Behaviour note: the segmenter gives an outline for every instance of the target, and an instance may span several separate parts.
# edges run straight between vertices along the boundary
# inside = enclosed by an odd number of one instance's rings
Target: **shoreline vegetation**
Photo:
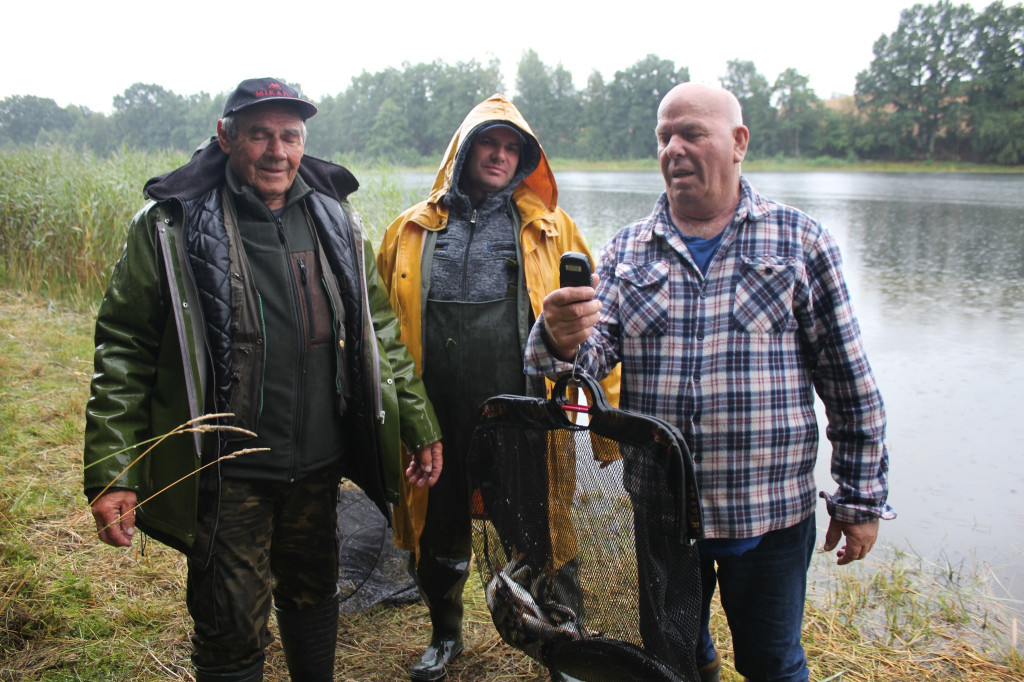
[[[100,156],[55,146],[0,151],[0,285],[85,307],[99,300],[121,249],[128,224],[135,212],[143,206],[142,188],[146,180],[186,163],[189,155],[179,152],[141,152],[124,149],[109,156]],[[375,245],[391,220],[403,209],[422,198],[403,187],[402,174],[410,171],[433,174],[436,166],[364,168],[337,157],[334,161],[350,166],[362,185],[351,198]],[[825,172],[829,171],[907,173],[1024,173],[1024,166],[1003,166],[942,162],[883,163],[830,159],[749,158],[743,165],[746,172]],[[554,171],[659,171],[656,159],[622,162],[593,162],[553,158]]]
[[[5,475],[0,497],[0,680],[190,680],[188,618],[184,605],[184,564],[179,554],[156,543],[139,540],[127,551],[101,545],[80,487],[84,404],[92,371],[92,335],[96,309],[133,214],[141,207],[144,180],[185,163],[186,154],[123,151],[106,158],[50,147],[0,153],[0,464]],[[804,634],[813,680],[1024,680],[1021,627],[1024,604],[1003,598],[1005,591],[983,566],[939,566],[895,550],[876,549],[865,566],[835,568],[827,555],[815,556]],[[400,680],[430,635],[423,604],[383,607],[342,619],[337,672],[345,680]],[[544,670],[501,642],[491,625],[476,573],[467,592],[467,650],[451,672],[450,680],[545,680]],[[401,168],[354,169],[363,186],[352,198],[376,245],[384,228],[399,211],[420,198],[404,187]],[[1024,172],[1024,167],[1013,168],[944,164],[884,164],[751,160],[743,166],[749,171]],[[555,170],[658,171],[656,162],[605,164],[554,161]],[[285,664],[278,643],[270,648],[267,680],[282,679]],[[717,640],[728,642],[724,617],[716,612],[713,621]],[[726,644],[723,680],[737,681]],[[434,167],[414,169],[433,174]]]
[[[0,288],[0,462],[5,473],[0,496],[0,680],[190,680],[188,620],[184,604],[184,561],[178,553],[143,537],[121,551],[100,543],[80,485],[83,412],[91,371],[94,307],[78,308],[8,288]],[[1020,626],[1024,621],[1023,604],[999,597],[1005,591],[983,566],[944,566],[880,546],[864,564],[837,568],[832,555],[816,554],[812,567],[803,637],[814,681],[960,680],[1006,681],[1024,679]],[[401,679],[429,636],[429,621],[422,603],[376,607],[362,614],[343,615],[338,641],[337,679],[378,681]],[[543,668],[500,641],[489,619],[477,573],[473,570],[467,592],[466,651],[450,672],[451,681],[501,680],[546,681]],[[711,625],[724,657],[723,681],[736,682],[724,615],[716,608]],[[268,651],[267,680],[287,680],[281,646],[275,642]]]

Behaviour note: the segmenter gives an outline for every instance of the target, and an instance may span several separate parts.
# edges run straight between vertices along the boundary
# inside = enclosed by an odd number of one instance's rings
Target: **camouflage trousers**
[[[189,560],[187,580],[187,606],[194,623],[192,662],[196,667],[212,673],[240,671],[262,660],[266,647],[273,639],[268,627],[272,599],[277,608],[293,610],[316,606],[336,595],[338,566],[337,505],[339,476],[322,472],[293,483],[230,479],[223,480],[211,561],[204,567]]]

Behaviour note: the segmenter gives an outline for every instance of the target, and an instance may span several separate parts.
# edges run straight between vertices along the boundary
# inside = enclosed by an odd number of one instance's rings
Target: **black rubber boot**
[[[422,656],[410,668],[410,679],[419,682],[432,682],[445,679],[448,665],[463,652],[462,625],[463,608],[462,593],[468,574],[469,559],[454,560],[422,556],[419,565],[413,572],[422,597],[429,610],[432,627],[432,635],[430,644]]]
[[[335,658],[337,643],[339,608],[337,597],[314,607],[296,610],[282,610],[275,608],[280,637],[291,679],[304,682],[333,682]]]
[[[258,662],[245,669],[237,671],[224,673],[218,673],[210,672],[201,668],[195,668],[195,678],[196,682],[262,682],[263,678],[263,674],[264,660],[261,658]]]
[[[434,636],[430,644],[418,661],[410,667],[410,679],[419,682],[429,682],[443,680],[447,675],[447,666],[463,652],[463,641],[460,633],[454,637],[448,638]]]

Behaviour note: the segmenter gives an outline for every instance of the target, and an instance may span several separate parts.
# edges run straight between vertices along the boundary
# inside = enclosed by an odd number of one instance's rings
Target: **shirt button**
[[[696,334],[696,338],[699,342],[700,341],[704,340],[705,336],[703,332],[699,332]]]
[[[703,290],[700,293],[700,298],[702,299],[706,299],[707,297],[707,292]]]
[[[699,372],[698,372],[693,375],[694,382],[700,382],[701,380],[701,376]]]

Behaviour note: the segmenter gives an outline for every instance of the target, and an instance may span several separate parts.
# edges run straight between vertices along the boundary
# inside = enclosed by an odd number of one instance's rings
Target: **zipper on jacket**
[[[468,291],[468,279],[467,275],[468,271],[468,265],[471,247],[475,234],[475,229],[470,228],[464,252],[461,288],[461,299],[463,302],[467,301]],[[475,228],[477,217],[477,209],[473,207],[470,219],[470,224]]]
[[[298,259],[297,263],[300,273],[300,278],[306,305],[308,321],[308,331],[307,336],[310,340],[315,339],[316,332],[312,296],[309,285],[309,281],[307,267],[304,259]]]
[[[303,418],[302,401],[301,397],[304,391],[303,382],[303,376],[305,364],[305,344],[300,342],[298,346],[298,364],[295,382],[294,408],[293,413],[295,418],[291,436],[292,448],[292,453],[289,471],[289,482],[294,482],[297,473],[299,454],[299,431]],[[277,226],[279,238],[284,247],[284,256],[289,265],[290,272],[290,250],[283,226],[282,220],[277,215],[273,215]],[[300,326],[300,340],[301,338],[301,328],[304,324],[301,303],[298,299],[298,293],[293,284],[292,288],[293,302],[298,313],[298,322]]]

